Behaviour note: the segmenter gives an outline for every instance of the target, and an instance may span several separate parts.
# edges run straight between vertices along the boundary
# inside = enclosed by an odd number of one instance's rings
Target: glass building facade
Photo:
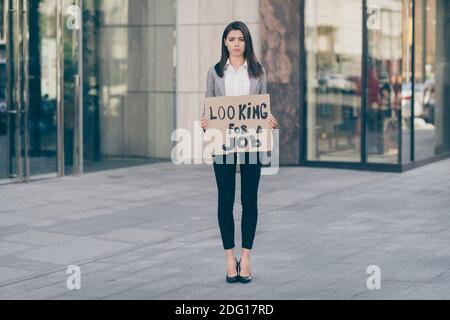
[[[341,1],[319,0],[306,0],[304,15],[304,62],[305,67],[304,112],[305,143],[304,164],[360,168],[378,170],[401,171],[431,160],[448,156],[450,132],[449,121],[450,117],[449,82],[450,44],[450,2],[441,0],[345,0]]]
[[[207,69],[219,58],[220,37],[227,22],[240,19],[248,24],[254,38],[256,52],[269,72],[269,83],[274,111],[281,124],[281,165],[318,166],[375,170],[400,171],[450,156],[450,2],[445,0],[207,0],[0,0],[0,184],[76,174],[170,160],[172,147],[171,134],[175,128],[193,129],[193,122],[199,118]],[[280,110],[280,105],[289,106],[290,110]]]
[[[0,182],[26,181],[164,161],[170,158],[171,144],[170,135],[174,128],[175,94],[174,52],[175,48],[175,1],[87,0],[0,0],[0,75],[1,79],[0,96]]]

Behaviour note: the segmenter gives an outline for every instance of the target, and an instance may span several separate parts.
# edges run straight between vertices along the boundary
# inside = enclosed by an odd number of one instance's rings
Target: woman
[[[256,164],[249,164],[249,153],[239,154],[239,156],[245,155],[245,159],[240,161],[241,177],[241,201],[243,210],[241,226],[242,234],[242,253],[239,261],[235,258],[234,251],[235,246],[234,239],[234,226],[233,210],[235,195],[235,181],[237,154],[233,153],[231,163],[224,158],[231,156],[225,156],[219,161],[214,156],[214,171],[219,194],[218,199],[218,217],[220,230],[227,263],[227,272],[226,281],[230,283],[240,282],[247,283],[251,282],[250,253],[253,247],[258,215],[257,202],[257,196],[261,170],[261,163],[259,159]],[[220,61],[208,71],[206,97],[225,96],[236,96],[267,94],[267,84],[265,70],[256,58],[253,47],[252,38],[248,28],[243,22],[235,21],[227,26],[222,37],[222,55]],[[275,129],[278,125],[276,119],[270,114],[269,119],[269,129]],[[208,117],[204,114],[200,121],[204,131],[208,126]]]

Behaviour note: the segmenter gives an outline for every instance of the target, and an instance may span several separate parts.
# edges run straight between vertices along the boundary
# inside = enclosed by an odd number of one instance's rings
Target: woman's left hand
[[[278,127],[278,122],[276,118],[271,114],[270,114],[268,119],[269,121],[269,129],[277,129]]]

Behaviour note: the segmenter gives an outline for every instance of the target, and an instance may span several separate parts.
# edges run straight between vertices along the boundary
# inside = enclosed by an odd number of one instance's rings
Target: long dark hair
[[[229,24],[225,29],[222,38],[222,53],[220,62],[215,65],[215,69],[219,77],[224,77],[224,71],[227,61],[229,58],[229,52],[224,42],[230,32],[234,30],[240,30],[244,36],[245,44],[245,48],[244,57],[247,61],[249,77],[252,78],[259,78],[263,73],[263,66],[259,63],[254,51],[252,38],[249,30],[245,23],[238,21],[234,21]]]

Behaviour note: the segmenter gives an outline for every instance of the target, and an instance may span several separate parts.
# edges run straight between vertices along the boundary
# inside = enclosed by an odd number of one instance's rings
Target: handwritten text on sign
[[[272,133],[270,129],[268,120],[270,113],[270,95],[254,95],[252,96],[220,97],[206,98],[204,102],[206,114],[209,120],[208,129],[216,129],[219,134],[214,136],[214,149],[213,154],[220,155],[237,152],[266,152],[272,150]]]

